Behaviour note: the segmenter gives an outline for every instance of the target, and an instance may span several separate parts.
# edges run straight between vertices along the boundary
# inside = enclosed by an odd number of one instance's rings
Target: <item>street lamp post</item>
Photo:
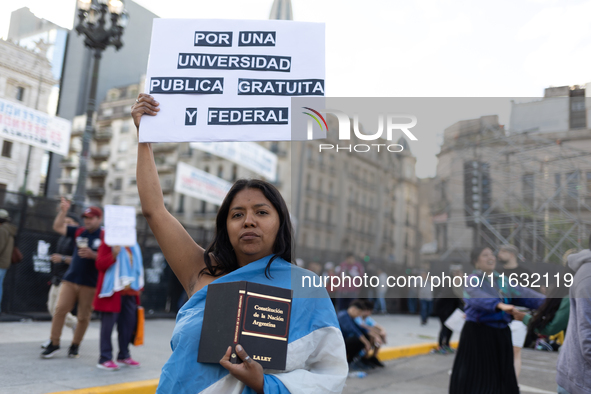
[[[94,51],[94,62],[92,72],[90,90],[86,110],[86,124],[82,139],[82,150],[79,165],[79,171],[76,190],[74,197],[74,203],[81,208],[85,200],[87,171],[90,141],[93,131],[93,115],[96,108],[96,94],[100,61],[103,51],[110,45],[114,46],[118,51],[123,45],[121,38],[127,19],[122,0],[78,0],[78,23],[75,29],[79,35],[85,35],[85,46]],[[110,18],[110,28],[106,27],[108,15]]]

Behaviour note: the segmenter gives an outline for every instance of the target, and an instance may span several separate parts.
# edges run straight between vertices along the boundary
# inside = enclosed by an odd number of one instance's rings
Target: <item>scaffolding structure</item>
[[[435,223],[440,259],[468,261],[470,249],[478,245],[486,245],[496,250],[502,244],[513,244],[519,248],[522,259],[532,262],[561,262],[563,254],[571,248],[586,249],[591,225],[591,136],[589,130],[583,129],[551,134],[531,133],[508,134],[495,118],[488,116],[485,122],[460,124],[456,136],[445,140],[439,158],[440,162],[436,179],[436,202],[431,206],[434,217],[440,218]],[[491,184],[490,207],[481,212],[468,204],[464,195],[465,185],[465,163],[469,161],[487,163],[490,173]],[[480,195],[480,201],[487,197]]]

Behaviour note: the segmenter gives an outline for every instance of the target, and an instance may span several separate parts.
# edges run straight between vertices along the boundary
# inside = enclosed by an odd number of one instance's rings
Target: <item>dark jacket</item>
[[[457,308],[463,309],[463,299],[458,298],[451,287],[443,287],[437,296],[434,303],[434,315],[444,320],[450,317]]]
[[[55,252],[64,256],[73,256],[74,246],[75,248],[75,243],[74,239],[63,234],[58,240]],[[56,286],[60,284],[62,278],[69,268],[69,264],[62,262],[57,263],[53,263],[51,272],[52,274],[52,284]]]
[[[587,249],[575,254],[568,255],[568,266],[575,271],[574,280],[570,289],[570,311],[567,331],[564,343],[561,348],[558,360],[556,383],[572,394],[591,394],[591,251]]]
[[[8,222],[6,222],[0,225],[0,269],[7,269],[11,266],[11,261],[12,253],[14,245],[14,238],[18,229],[13,225]]]

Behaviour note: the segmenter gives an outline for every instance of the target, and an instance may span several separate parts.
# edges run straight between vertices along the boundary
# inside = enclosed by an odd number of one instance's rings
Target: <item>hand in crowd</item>
[[[527,313],[516,309],[512,309],[514,310],[510,313],[512,314],[514,319],[516,320],[523,321],[524,317],[528,314]]]
[[[70,201],[64,197],[61,197],[60,206],[60,210],[65,213],[67,213],[69,210],[71,206],[71,201]]]
[[[512,313],[514,309],[514,305],[502,303],[502,302],[497,304],[497,309],[501,310],[508,313]]]
[[[256,361],[252,360],[240,345],[236,345],[236,355],[244,362],[240,364],[232,364],[230,361],[232,350],[229,346],[224,357],[220,360],[220,364],[230,372],[230,374],[258,393],[263,393],[264,381],[264,374],[262,366]]]
[[[78,255],[83,258],[94,259],[96,258],[96,256],[95,252],[91,249],[87,247],[83,248],[79,248],[78,251]]]
[[[142,115],[147,114],[153,116],[157,114],[160,109],[159,104],[152,96],[144,93],[140,93],[136,101],[136,104],[133,104],[131,114],[135,125],[139,133],[139,128],[141,117]]]
[[[112,248],[112,252],[113,258],[117,258],[121,250],[121,246],[113,246]]]
[[[58,263],[62,262],[63,255],[55,253],[51,255],[50,259],[52,263]]]

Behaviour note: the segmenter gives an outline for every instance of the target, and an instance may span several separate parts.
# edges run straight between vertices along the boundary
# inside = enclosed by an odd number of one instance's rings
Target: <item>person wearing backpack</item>
[[[17,230],[15,226],[10,223],[10,217],[7,211],[3,209],[0,209],[0,314],[1,312],[1,308],[3,292],[3,282],[6,273],[11,264],[12,253],[14,246],[14,239]]]
[[[60,210],[54,221],[53,229],[60,234],[73,238],[76,242],[71,263],[62,279],[62,283],[52,322],[50,338],[52,342],[41,354],[41,358],[52,358],[60,349],[60,340],[67,313],[73,309],[74,305],[78,302],[77,324],[72,343],[68,352],[68,358],[79,358],[79,347],[90,321],[92,310],[92,303],[96,290],[98,274],[95,264],[98,249],[104,237],[104,232],[101,227],[103,214],[100,208],[92,206],[86,209],[83,214],[84,225],[79,227],[66,225],[66,217],[72,203],[63,197],[60,204]]]

